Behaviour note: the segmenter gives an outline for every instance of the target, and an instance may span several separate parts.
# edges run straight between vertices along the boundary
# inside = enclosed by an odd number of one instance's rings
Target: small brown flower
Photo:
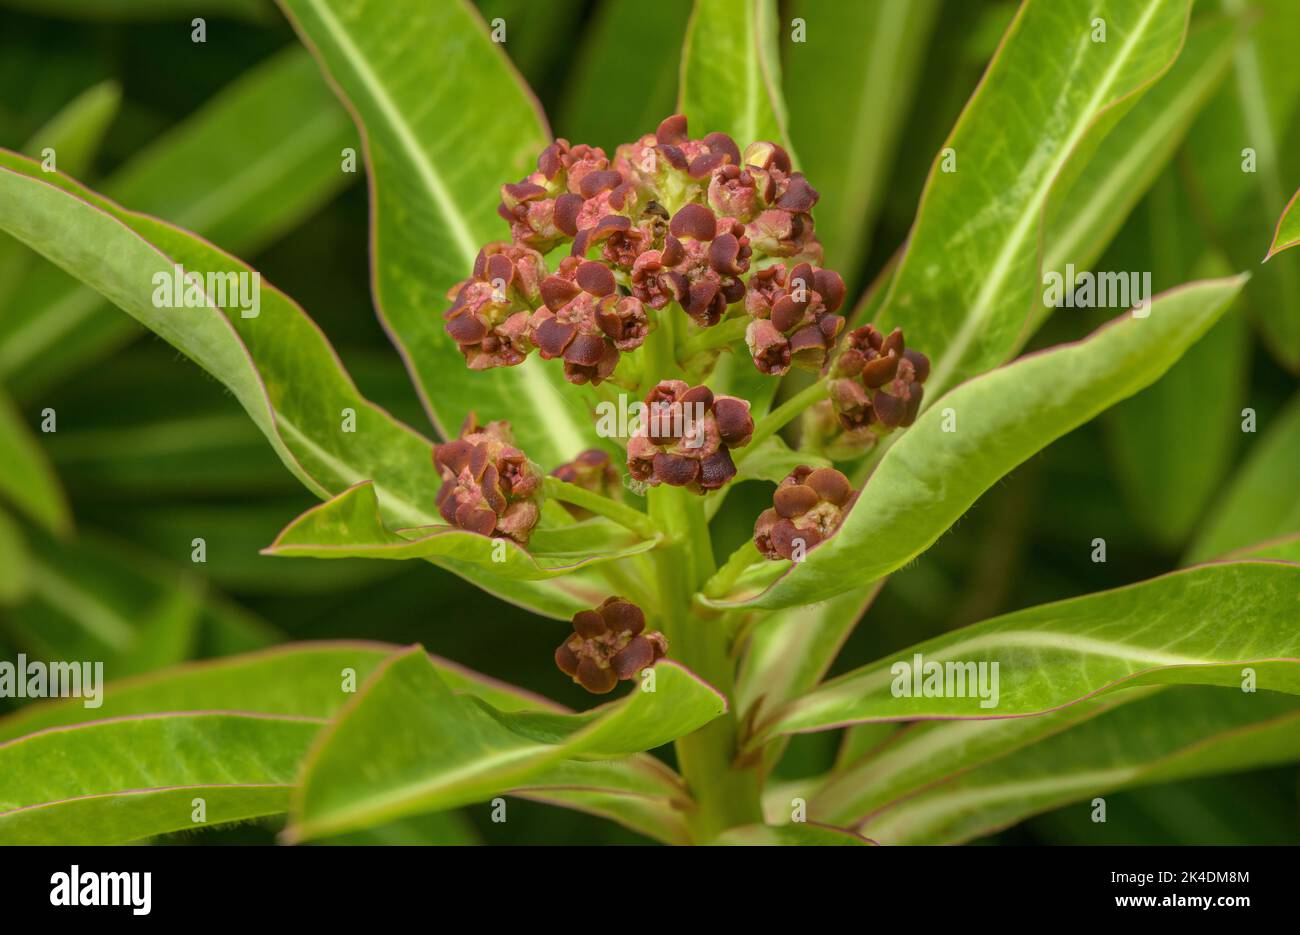
[[[853,505],[856,496],[846,476],[832,468],[817,468],[801,465],[779,483],[774,495],[774,506],[761,513],[755,525],[754,542],[760,552],[771,560],[799,558],[834,534]]]
[[[455,296],[452,306],[444,313],[445,327],[464,355],[470,369],[478,370],[520,364],[532,348],[527,331],[530,311],[541,298],[540,285],[546,269],[541,255],[528,247],[499,242],[486,245],[478,254],[471,277],[454,287],[449,297]]]
[[[498,213],[510,224],[513,242],[546,252],[585,229],[594,226],[605,216],[631,209],[635,198],[635,187],[617,171],[610,168],[608,159],[602,149],[585,145],[571,146],[565,139],[558,139],[543,150],[537,161],[538,170],[517,183],[503,185]]]
[[[555,651],[555,660],[559,669],[588,691],[597,694],[605,694],[612,690],[618,681],[631,679],[666,655],[669,648],[665,637],[659,632],[644,634],[645,616],[638,606],[620,597],[610,597],[594,610],[582,610],[573,617],[574,634],[568,637]]]
[[[528,327],[531,339],[544,359],[563,358],[566,379],[574,384],[590,383],[597,385],[609,377],[617,366],[620,352],[632,351],[642,344],[649,331],[648,319],[640,299],[619,294],[615,277],[608,267],[598,262],[568,257],[561,262],[559,271],[542,282],[540,292],[545,305],[532,315]]]
[[[886,337],[872,325],[866,325],[849,332],[843,350],[836,359],[831,372],[831,398],[835,412],[846,433],[869,431],[877,435],[884,435],[896,428],[910,426],[917,418],[923,395],[923,384],[930,372],[930,362],[924,354],[906,348],[902,330],[897,328]]]
[[[436,446],[433,458],[444,480],[436,498],[439,512],[449,524],[488,536],[507,536],[525,544],[540,516],[539,506],[541,479],[536,469],[513,443],[510,427],[506,421],[496,421],[480,427],[474,414],[466,416],[459,438]]]
[[[735,397],[714,395],[706,386],[689,387],[683,380],[667,380],[659,383],[646,397],[638,430],[629,440],[627,451],[629,472],[635,480],[653,485],[664,484],[685,487],[696,493],[717,489],[727,483],[737,472],[729,450],[747,445],[755,428],[748,403]]]
[[[747,329],[746,340],[756,367],[765,374],[784,374],[792,364],[804,369],[820,372],[844,325],[844,319],[836,313],[845,297],[845,286],[839,274],[801,262],[787,273],[785,264],[777,264],[758,271],[750,278],[745,307],[754,320]]]
[[[558,466],[549,473],[557,479],[621,502],[623,491],[620,474],[608,453],[599,449],[589,449],[582,452],[573,460]],[[594,514],[583,508],[566,502],[562,505],[578,520],[590,518]]]

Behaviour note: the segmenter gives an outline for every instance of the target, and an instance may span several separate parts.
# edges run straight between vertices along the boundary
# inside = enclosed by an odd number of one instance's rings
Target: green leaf
[[[813,688],[825,675],[844,641],[870,605],[879,590],[879,586],[845,592],[825,602],[782,610],[768,616],[756,625],[749,641],[738,676],[734,703],[742,722],[751,726],[763,720],[766,715]]]
[[[1219,495],[1241,437],[1241,411],[1246,384],[1250,342],[1246,315],[1239,301],[1154,384],[1105,413],[1103,424],[1127,508],[1158,545],[1172,554],[1182,550],[1209,503]],[[1138,268],[1159,271],[1154,288],[1204,274],[1221,275],[1231,270],[1224,259],[1212,252],[1198,258],[1190,254],[1204,247],[1186,234],[1197,226],[1185,192],[1168,177],[1158,181],[1131,230],[1126,230],[1119,246]]]
[[[32,704],[0,720],[0,742],[51,728],[78,724],[89,720],[173,711],[234,711],[324,719],[332,717],[345,702],[354,697],[348,688],[358,686],[401,648],[387,643],[356,641],[306,641],[228,658],[183,664],[163,671],[108,682],[100,709],[86,709],[78,699],[48,701]],[[430,657],[442,680],[455,690],[472,693],[501,710],[563,710],[554,703],[436,657]]]
[[[71,517],[64,492],[44,453],[11,401],[0,390],[0,448],[5,454],[0,460],[0,494],[30,518],[55,533],[67,532],[71,525]]]
[[[885,806],[932,785],[1046,739],[1116,707],[1162,690],[1158,685],[1086,699],[1062,710],[1038,717],[912,722],[895,735],[887,745],[844,769],[836,771],[807,797],[809,813],[815,819],[839,825],[854,825]]]
[[[1002,829],[1038,812],[1119,789],[1186,777],[1228,772],[1300,759],[1300,700],[1286,695],[1207,688],[1177,688],[1124,705],[1047,740],[969,772],[945,784],[905,800],[871,818],[859,830],[884,844],[958,843]]]
[[[572,141],[598,145],[611,154],[615,147],[652,131],[675,108],[679,50],[692,7],[692,0],[660,0],[652,4],[624,3],[600,4],[594,9],[592,21],[584,33],[565,87],[556,121],[558,134]],[[609,80],[620,75],[636,75],[637,99],[608,93]]]
[[[1290,624],[1300,607],[1300,566],[1272,562],[1250,561],[1200,566],[1133,585],[1019,611],[939,636],[825,683],[785,706],[762,725],[761,735],[820,730],[862,721],[949,717],[1001,718],[1044,713],[1111,690],[1149,684],[1204,684],[1240,687],[1243,666],[1255,667],[1261,689],[1300,694],[1300,636]],[[964,667],[951,677],[976,675],[978,662],[987,663],[983,682],[950,697],[933,697],[934,685],[918,694],[914,689],[927,663]]]
[[[1281,251],[1300,244],[1300,208],[1296,208],[1300,195],[1299,189],[1288,203],[1278,221],[1269,251],[1265,258],[1265,262]]]
[[[1300,486],[1295,482],[1300,469],[1300,395],[1267,423],[1261,423],[1262,435],[1254,444],[1226,490],[1218,499],[1205,524],[1185,556],[1185,563],[1204,561],[1265,540],[1300,531]]]
[[[1224,558],[1230,560],[1239,560],[1248,558],[1261,559],[1272,559],[1290,562],[1300,563],[1300,535],[1293,534],[1264,542],[1236,551],[1226,554]]]
[[[1053,186],[1077,173],[1142,91],[1173,62],[1181,45],[1191,5],[1184,0],[1028,0],[1021,7],[998,52],[944,147],[956,159],[956,171],[944,171],[944,153],[935,159],[909,242],[877,322],[885,331],[902,326],[909,344],[927,353],[934,362],[926,393],[931,402],[952,386],[1004,361],[1015,347],[1039,294],[1039,238]],[[1105,21],[1106,42],[1093,41],[1094,21]]]
[[[656,747],[699,728],[724,712],[727,702],[718,694],[675,663],[661,662],[655,669],[654,692],[636,687],[623,699],[578,715],[502,712],[490,705],[454,695],[419,648],[395,657],[373,676],[352,704],[330,725],[305,765],[301,789],[294,802],[289,836],[297,840],[363,827],[408,814],[455,807],[524,785],[546,768],[575,757],[616,758]]]
[[[774,435],[751,451],[747,451],[744,459],[738,466],[738,472],[734,481],[761,480],[778,483],[798,466],[831,467],[831,460],[809,452],[793,450],[779,435]]]
[[[526,548],[505,537],[493,538],[443,524],[391,531],[382,522],[373,483],[365,482],[310,510],[291,523],[263,553],[267,555],[336,558],[358,557],[394,560],[419,558],[451,560],[484,567],[485,573],[508,579],[535,580],[561,576],[583,567],[648,551],[656,545],[655,540],[639,540],[621,527],[599,518],[558,529],[536,531]]]
[[[924,60],[924,54],[940,5],[934,0],[886,0],[870,3],[822,3],[800,0],[790,9],[790,17],[804,20],[806,33],[799,42],[785,35],[786,96],[790,106],[790,131],[802,158],[802,167],[822,196],[815,213],[817,235],[825,249],[828,265],[843,271],[851,295],[855,293],[854,280],[868,250],[871,231]]]
[[[293,48],[248,71],[187,120],[136,155],[104,183],[104,191],[112,200],[195,231],[222,247],[246,255],[272,242],[328,200],[352,178],[340,170],[343,147],[357,147],[356,132],[326,87],[309,55]],[[25,282],[0,320],[0,378],[24,398],[36,395],[88,361],[130,340],[139,330],[105,303],[102,297],[51,265],[42,264]],[[60,169],[72,168],[60,157]]]
[[[733,828],[724,832],[713,841],[713,845],[730,846],[872,846],[874,842],[851,831],[818,824],[814,822],[802,822],[783,825],[752,825]]]
[[[693,805],[682,778],[649,754],[618,760],[581,761],[575,760],[560,761],[527,781],[526,785],[510,790],[510,795],[585,812],[618,823],[650,838],[669,844],[685,844],[691,840],[686,817]]]
[[[1058,183],[1048,207],[1042,270],[1065,275],[1067,263],[1081,272],[1093,267],[1142,196],[1163,173],[1190,126],[1228,74],[1240,37],[1235,22],[1215,17],[1190,28],[1184,46],[1168,72],[1159,78],[1117,123],[1065,192]],[[1053,311],[1041,301],[1036,301],[1021,339],[1026,339]]]
[[[83,724],[71,728],[43,731],[0,745],[0,774],[6,777],[0,796],[0,844],[120,844],[171,831],[190,830],[283,812],[298,765],[323,722],[319,720],[225,713],[145,715]],[[203,799],[207,821],[194,821],[195,799]]]
[[[780,64],[777,46],[776,4],[767,0],[696,0],[682,50],[678,110],[686,116],[695,136],[717,131],[728,133],[742,149],[753,141],[774,141],[791,149],[781,88]]]
[[[996,480],[1059,437],[1158,378],[1216,320],[1246,281],[1242,277],[1191,284],[1156,297],[1146,318],[1124,315],[1084,340],[1027,357],[965,383],[929,409],[886,452],[839,531],[799,563],[769,562],[753,567],[731,598],[711,602],[715,606],[785,607],[806,604],[876,580],[902,566],[933,544]]]
[[[432,506],[439,481],[433,466],[431,442],[361,397],[324,335],[296,303],[274,287],[261,282],[257,317],[246,317],[233,294],[220,309],[212,296],[202,295],[206,305],[177,311],[154,305],[155,276],[172,277],[176,263],[191,271],[254,276],[252,269],[192,235],[149,217],[128,212],[59,175],[51,178],[59,187],[31,175],[40,170],[22,158],[0,152],[0,206],[5,207],[1,226],[102,293],[225,384],[256,423],[284,464],[322,500],[366,480],[373,480],[385,520],[402,526],[432,525],[439,520]],[[494,595],[561,619],[591,604],[589,584],[531,584],[494,578],[472,565],[448,559],[438,563]]]
[[[431,417],[444,436],[452,437],[468,412],[475,411],[484,420],[510,418],[519,447],[548,469],[598,444],[585,394],[563,381],[561,370],[533,356],[519,366],[472,373],[444,328],[440,312],[448,306],[447,289],[470,274],[479,249],[488,241],[508,239],[508,228],[495,212],[501,184],[521,179],[549,139],[539,111],[477,14],[463,0],[435,5],[407,0],[280,0],[297,29],[356,112],[364,134],[372,184],[372,249],[376,303],[383,321],[403,354]],[[474,100],[491,102],[490,106],[465,106]]]

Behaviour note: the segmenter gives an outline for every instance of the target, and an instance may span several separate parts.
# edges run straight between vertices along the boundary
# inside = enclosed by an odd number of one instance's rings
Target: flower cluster
[[[930,360],[922,353],[906,348],[902,329],[896,329],[886,336],[870,324],[851,331],[846,337],[843,349],[830,368],[829,400],[812,409],[804,424],[807,430],[822,439],[823,448],[834,457],[850,457],[870,448],[878,438],[898,428],[912,425],[918,414],[923,396],[923,385],[930,372]]]
[[[839,330],[834,312],[843,297],[843,284],[833,272],[809,267],[808,298],[799,297],[774,309],[785,283],[785,266],[769,267],[771,259],[786,259],[798,270],[822,260],[811,214],[819,196],[779,145],[757,141],[742,151],[727,134],[716,132],[691,140],[683,115],[666,118],[654,133],[618,147],[611,160],[601,148],[557,140],[540,153],[535,173],[501,187],[500,216],[509,223],[511,240],[485,245],[469,278],[450,290],[444,325],[472,369],[519,365],[534,349],[545,359],[561,358],[569,382],[599,384],[613,375],[621,355],[639,347],[656,324],[653,315],[674,302],[701,328],[716,325],[742,302],[754,317],[769,322],[751,342],[761,370],[783,374],[792,356],[798,365],[820,367]],[[549,275],[543,255],[568,242],[571,251]],[[746,296],[754,289],[762,294],[751,303]]]
[[[798,395],[801,406],[825,393],[805,415],[804,445],[838,457],[855,457],[886,433],[916,421],[930,361],[905,346],[900,330],[885,336],[869,324],[844,335],[845,281],[823,263],[811,213],[820,196],[779,145],[761,140],[742,148],[724,132],[691,139],[684,116],[674,114],[649,134],[612,152],[559,139],[540,152],[534,173],[501,187],[498,213],[509,225],[509,239],[482,247],[469,277],[448,292],[445,328],[472,370],[520,365],[535,351],[543,360],[559,360],[569,383],[651,386],[625,453],[628,475],[643,488],[667,485],[702,494],[721,488],[738,474],[731,451],[750,444],[756,429],[747,400],[711,392],[700,376],[741,328],[756,370],[776,378],[797,367],[818,374],[820,389]],[[525,544],[540,518],[542,479],[499,421],[480,427],[471,415],[458,439],[436,447],[435,459],[443,478],[437,506],[448,523],[486,535],[505,535]],[[667,654],[663,634],[645,632],[645,615],[629,601],[614,597],[573,617],[574,631],[554,653],[559,668],[589,691],[603,694]],[[782,480],[754,528],[755,547],[769,559],[799,560],[838,531],[857,497],[845,475],[829,467],[800,466]],[[606,452],[593,448],[551,471],[553,477],[590,493],[551,483],[552,491],[576,520],[601,513],[636,528],[640,519],[622,501],[621,473]],[[652,345],[620,370],[622,358],[647,343]],[[565,489],[583,505],[562,502]],[[785,422],[794,407],[771,418]],[[701,334],[727,320],[722,330]]]
[[[657,632],[643,634],[646,616],[638,606],[620,597],[610,597],[594,610],[579,611],[572,619],[574,631],[555,651],[556,665],[576,683],[593,693],[604,694],[612,690],[619,680],[631,679],[666,655],[668,647],[664,636]]]
[[[443,479],[437,498],[438,511],[449,524],[487,536],[506,536],[526,545],[540,515],[541,478],[537,470],[514,444],[509,424],[501,420],[480,427],[474,414],[469,413],[458,438],[435,447],[434,459]]]
[[[760,514],[754,529],[754,544],[764,556],[771,560],[799,558],[828,538],[838,529],[856,498],[849,481],[841,472],[829,467],[817,468],[801,465],[779,483],[774,494],[773,506]]]
[[[633,479],[653,486],[663,484],[688,488],[697,494],[720,488],[737,473],[729,450],[747,445],[755,429],[748,402],[731,396],[716,396],[704,385],[692,387],[680,380],[666,380],[657,384],[645,398],[641,422],[627,446],[627,466]]]
[[[765,374],[778,375],[786,373],[792,364],[806,370],[821,371],[844,326],[844,319],[835,313],[845,300],[845,285],[838,273],[802,262],[787,272],[786,266],[779,263],[759,271],[751,278],[745,308],[753,319],[747,328],[746,341],[756,367]]]

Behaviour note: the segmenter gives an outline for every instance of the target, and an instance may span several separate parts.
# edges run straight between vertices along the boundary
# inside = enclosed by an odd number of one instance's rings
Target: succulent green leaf
[[[909,345],[927,353],[934,363],[926,398],[932,403],[951,387],[1004,361],[1012,353],[1039,297],[1039,251],[1045,212],[1055,184],[1076,174],[1137,97],[1173,62],[1182,44],[1191,5],[1183,0],[1028,0],[1018,11],[982,81],[932,167],[908,245],[877,321],[886,330],[902,326]],[[1106,42],[1095,41],[1098,20],[1105,22]]]
[[[835,771],[808,795],[809,817],[839,825],[855,825],[873,813],[906,796],[1048,738],[1114,708],[1162,690],[1158,685],[1087,699],[1059,711],[1036,717],[994,719],[911,722],[893,736],[889,743],[842,770]]]
[[[45,730],[0,745],[0,774],[6,777],[0,796],[0,842],[7,844],[54,844],[74,840],[83,844],[120,844],[171,831],[192,830],[284,812],[298,764],[324,722],[314,719],[232,713],[144,715],[85,723],[68,729]],[[195,799],[203,799],[204,822],[195,821]]]
[[[430,525],[439,521],[433,503],[439,480],[433,467],[431,442],[361,396],[324,335],[291,298],[257,278],[258,313],[248,316],[235,295],[226,294],[223,307],[204,290],[199,307],[176,309],[155,305],[156,278],[173,279],[177,263],[187,270],[253,277],[251,268],[192,235],[150,217],[129,212],[60,176],[41,180],[39,168],[20,157],[0,152],[0,204],[6,208],[0,226],[95,288],[227,385],[292,473],[323,500],[365,480],[373,480],[385,520],[404,526]],[[474,566],[451,559],[442,565],[502,598],[551,616],[566,617],[589,603],[590,587],[523,583],[492,578]]]
[[[696,0],[682,51],[678,109],[686,116],[694,137],[717,131],[728,133],[742,149],[753,141],[772,141],[789,148],[777,42],[776,4],[767,0]]]
[[[1300,189],[1288,203],[1278,221],[1273,240],[1265,259],[1265,262],[1281,251],[1300,244],[1300,208],[1297,208],[1297,202],[1300,198]]]
[[[539,109],[477,13],[463,0],[435,5],[407,0],[280,0],[283,8],[355,113],[363,133],[372,186],[372,242],[375,297],[380,316],[403,355],[430,416],[444,436],[454,437],[467,412],[475,411],[482,420],[510,419],[520,448],[548,469],[598,444],[585,394],[564,382],[560,368],[532,356],[519,366],[472,373],[445,329],[441,313],[449,306],[448,289],[469,276],[480,247],[491,241],[509,239],[508,227],[496,214],[500,185],[517,181],[532,170],[532,161],[550,140]],[[467,107],[470,100],[490,102],[490,106]]]
[[[1153,301],[1147,318],[1126,314],[1084,340],[1032,355],[966,382],[930,408],[887,450],[839,531],[798,563],[770,562],[752,568],[731,597],[710,602],[715,606],[787,607],[807,604],[877,580],[902,566],[933,544],[996,480],[1059,437],[1158,378],[1214,323],[1246,281],[1240,277],[1192,284],[1163,294]]]
[[[1002,829],[1039,812],[1120,789],[1188,777],[1224,773],[1294,761],[1300,757],[1300,698],[1268,692],[1244,693],[1237,689],[1174,688],[1121,706],[1037,744],[973,770],[879,812],[858,829],[884,844],[960,843]]]
[[[363,557],[394,560],[419,558],[446,559],[482,566],[487,574],[518,580],[536,580],[560,576],[594,564],[645,552],[654,547],[655,540],[640,540],[621,527],[599,517],[564,528],[536,530],[526,548],[506,537],[489,537],[443,524],[392,531],[383,524],[373,484],[366,482],[349,489],[323,504],[312,508],[288,526],[262,554],[327,558]]]
[[[526,785],[548,768],[572,758],[611,759],[650,749],[693,731],[724,712],[727,702],[717,693],[673,662],[661,662],[654,670],[653,692],[636,685],[626,698],[577,715],[501,711],[483,702],[454,695],[421,650],[414,649],[385,664],[323,735],[304,767],[301,788],[292,808],[291,838],[302,839],[353,829],[414,813],[450,808]]]
[[[186,120],[130,159],[104,182],[103,192],[116,202],[172,222],[241,255],[252,254],[286,232],[339,191],[352,176],[340,171],[344,148],[358,146],[355,131],[327,88],[308,54],[292,48],[251,69]],[[29,397],[53,385],[76,368],[130,340],[139,330],[130,320],[117,313],[95,292],[53,265],[43,263],[25,279],[0,320],[0,376],[20,397]],[[75,165],[60,157],[59,169],[76,177]],[[290,138],[285,136],[286,125],[295,128]]]
[[[1112,690],[1150,684],[1207,684],[1241,688],[1243,667],[1254,668],[1260,689],[1300,694],[1300,637],[1291,623],[1300,607],[1300,566],[1280,562],[1244,561],[1200,566],[1129,586],[1015,612],[937,637],[829,681],[786,705],[760,726],[760,735],[818,730],[863,721],[927,718],[1002,718],[1045,713]],[[962,678],[961,696],[935,697],[935,682],[925,687],[934,665],[943,670],[941,677]]]

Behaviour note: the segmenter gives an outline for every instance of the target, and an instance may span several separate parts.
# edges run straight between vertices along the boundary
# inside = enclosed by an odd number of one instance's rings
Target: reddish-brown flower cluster
[[[774,494],[773,507],[761,513],[755,525],[754,541],[757,548],[769,559],[798,559],[831,536],[840,526],[856,498],[849,481],[842,473],[829,467],[817,468],[801,465],[781,481]]]
[[[612,690],[619,680],[631,679],[666,655],[668,648],[666,638],[659,632],[644,634],[645,622],[644,612],[634,604],[620,597],[610,597],[596,609],[580,611],[573,618],[574,633],[555,651],[556,666],[591,693],[604,694]]]
[[[835,313],[844,302],[845,285],[838,273],[801,262],[788,272],[784,264],[776,264],[759,271],[751,278],[745,307],[753,319],[746,331],[746,341],[757,368],[764,373],[778,375],[786,373],[792,364],[806,370],[821,371],[844,325],[844,319]]]
[[[930,362],[924,354],[906,348],[902,331],[897,328],[886,337],[871,324],[851,331],[830,370],[829,400],[809,416],[808,424],[823,440],[823,448],[836,457],[848,457],[872,446],[878,437],[888,434],[897,428],[911,426],[918,415],[923,395],[923,384],[930,373]]]
[[[652,485],[665,484],[682,487],[701,493],[720,488],[737,473],[729,450],[747,445],[755,429],[748,402],[731,396],[716,396],[704,385],[692,387],[680,379],[660,382],[646,397],[638,430],[628,442],[627,467],[635,480]]]
[[[723,132],[691,140],[683,115],[666,118],[655,132],[618,148],[612,161],[601,148],[557,140],[540,153],[535,171],[517,183],[502,185],[499,213],[510,225],[511,242],[485,246],[470,277],[450,292],[453,304],[446,314],[446,328],[473,369],[520,364],[534,348],[545,358],[562,358],[569,382],[598,384],[612,376],[621,354],[638,348],[655,325],[646,308],[659,311],[675,301],[699,327],[715,326],[756,287],[771,292],[774,273],[761,269],[758,261],[775,257],[818,264],[822,256],[810,213],[819,196],[778,144],[756,141],[743,151]],[[787,349],[800,366],[812,365],[834,341],[836,331],[826,315],[839,305],[828,296],[833,272],[816,270],[820,303],[799,311],[808,323],[780,318],[789,328],[761,329],[762,361],[778,361],[772,373],[785,372],[779,361]],[[549,277],[542,255],[569,241],[573,248]]]
[[[444,480],[436,498],[439,512],[448,523],[466,530],[489,536],[506,536],[525,544],[539,518],[541,479],[536,469],[514,444],[508,422],[497,421],[481,427],[471,412],[466,419],[459,438],[436,446],[433,458]]]

